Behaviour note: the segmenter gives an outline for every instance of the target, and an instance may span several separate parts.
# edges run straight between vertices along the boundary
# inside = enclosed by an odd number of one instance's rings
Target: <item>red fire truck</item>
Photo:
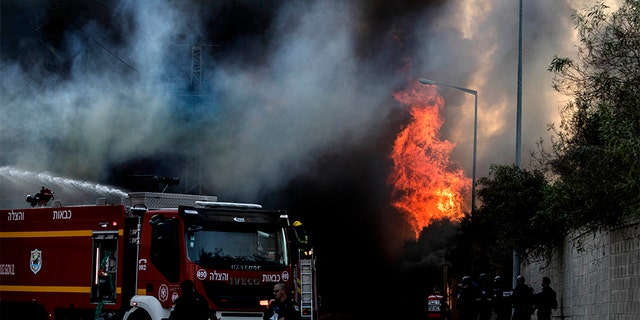
[[[131,194],[119,204],[106,204],[103,198],[94,205],[61,206],[58,199],[51,205],[20,209],[0,210],[0,316],[3,320],[16,319],[84,319],[160,320],[169,317],[172,303],[180,294],[179,283],[187,279],[192,279],[197,290],[205,296],[217,318],[223,320],[246,319],[261,319],[275,282],[284,281],[300,306],[303,319],[314,320],[318,313],[316,278],[316,259],[304,236],[295,229],[299,222],[291,223],[286,212],[266,209],[257,204],[218,202],[216,196],[206,196],[141,192]]]

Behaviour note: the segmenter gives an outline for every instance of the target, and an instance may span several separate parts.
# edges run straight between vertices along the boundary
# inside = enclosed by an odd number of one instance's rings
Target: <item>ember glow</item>
[[[465,176],[464,171],[450,161],[450,155],[456,144],[439,138],[439,133],[443,120],[440,114],[444,104],[444,100],[436,91],[435,86],[424,86],[416,80],[410,83],[408,88],[404,91],[394,92],[394,98],[408,108],[411,118],[409,122],[396,137],[390,157],[393,161],[393,167],[388,182],[393,186],[392,205],[404,215],[414,231],[417,239],[422,229],[435,221],[444,219],[459,220],[464,216],[465,200],[469,198],[471,179]]]

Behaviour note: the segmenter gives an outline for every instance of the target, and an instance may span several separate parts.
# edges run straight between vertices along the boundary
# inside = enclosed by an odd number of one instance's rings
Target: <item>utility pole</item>
[[[187,160],[185,183],[185,193],[197,192],[196,193],[201,195],[201,185],[200,181],[201,175],[201,147],[198,142],[191,142],[192,155]],[[193,95],[199,96],[201,94],[202,86],[202,47],[199,42],[192,46],[191,47],[191,74],[189,90],[191,91]]]
[[[518,45],[518,55],[517,88],[517,99],[516,122],[516,152],[515,159],[517,167],[521,169],[521,149],[522,105],[522,32],[523,0],[519,0],[519,22]],[[518,254],[514,248],[513,253],[513,274],[512,283],[514,288],[517,281],[517,277],[520,273],[520,263]]]
[[[202,194],[201,174],[202,172],[202,146],[197,142],[192,142],[191,148],[193,156],[187,159],[186,172],[184,182],[184,187],[185,193],[193,193]],[[203,93],[202,84],[202,63],[203,47],[222,47],[222,45],[202,45],[199,40],[195,44],[191,46],[191,74],[189,90],[190,92],[189,96],[198,97],[203,97],[207,93]],[[197,103],[201,103],[200,99],[196,99]]]
[[[192,50],[191,77],[191,85],[192,89],[195,94],[199,94],[201,92],[202,80],[202,68],[201,64],[202,58],[202,47],[199,43],[192,46]]]

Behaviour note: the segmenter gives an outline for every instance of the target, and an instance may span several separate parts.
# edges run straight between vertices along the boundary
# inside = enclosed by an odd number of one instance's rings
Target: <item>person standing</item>
[[[286,288],[286,284],[283,282],[279,282],[274,285],[273,292],[274,298],[269,300],[269,304],[263,315],[263,320],[300,320],[301,316],[300,309],[297,303],[293,299],[289,297]]]
[[[518,275],[516,281],[516,285],[513,290],[511,298],[513,307],[513,311],[512,320],[531,320],[531,316],[534,310],[534,291],[532,287],[526,284],[525,277],[521,275]]]
[[[479,275],[478,282],[476,303],[478,310],[478,320],[490,320],[492,316],[492,302],[493,294],[491,286],[490,281],[486,273],[482,273]]]
[[[451,319],[450,314],[450,309],[446,298],[442,292],[440,286],[434,286],[433,291],[434,292],[427,297],[427,302],[425,308],[425,314],[428,319],[434,319],[447,320]]]
[[[477,307],[476,302],[477,292],[472,279],[470,276],[464,276],[461,281],[460,285],[458,286],[458,290],[456,302],[456,309],[458,313],[458,320],[477,320]]]
[[[201,294],[195,290],[194,284],[192,280],[185,280],[180,283],[182,295],[174,301],[174,305],[169,316],[169,320],[209,320],[212,313],[205,298]]]
[[[511,302],[510,300],[511,296],[511,291],[506,290],[505,284],[502,276],[496,276],[494,279],[493,297],[492,304],[494,313],[495,312],[496,316],[495,320],[510,320],[512,311]]]
[[[545,276],[542,279],[541,283],[542,287],[541,291],[535,293],[535,307],[537,310],[537,320],[550,320],[551,318],[552,309],[555,310],[558,306],[556,297],[556,293],[550,286],[550,278]]]

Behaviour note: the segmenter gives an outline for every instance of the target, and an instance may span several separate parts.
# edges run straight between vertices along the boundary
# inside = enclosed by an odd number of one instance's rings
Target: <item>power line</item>
[[[139,75],[142,76],[142,74],[132,66],[122,59],[117,55],[106,47],[85,30],[84,28],[79,26],[78,28],[86,35],[92,40],[97,43],[100,47],[106,51],[114,57],[119,61],[128,67]]]

